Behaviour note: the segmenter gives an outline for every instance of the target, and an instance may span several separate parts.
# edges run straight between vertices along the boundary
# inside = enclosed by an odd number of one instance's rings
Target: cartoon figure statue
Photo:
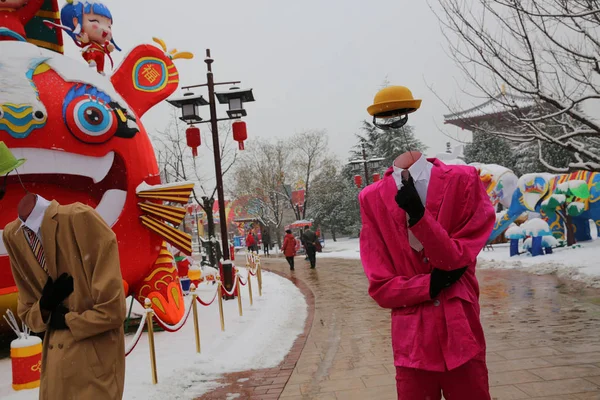
[[[43,4],[45,0],[2,0],[0,3],[0,40],[9,40],[26,41],[25,25],[34,17]]]
[[[84,65],[78,65],[64,55],[25,42],[0,40],[0,88],[13,88],[0,91],[0,108],[5,112],[0,118],[0,138],[18,159],[24,158],[29,161],[19,169],[20,177],[12,173],[7,176],[7,188],[0,215],[0,232],[17,216],[17,207],[22,195],[19,177],[29,190],[47,199],[66,205],[78,202],[94,208],[116,235],[125,294],[133,296],[142,303],[149,298],[158,318],[168,324],[177,324],[185,313],[185,307],[176,268],[166,244],[171,243],[185,254],[191,255],[191,236],[175,229],[185,217],[186,208],[163,204],[163,200],[186,205],[194,183],[161,185],[160,174],[150,139],[140,119],[148,110],[171,95],[178,88],[179,76],[174,59],[191,58],[191,54],[168,50],[161,40],[155,39],[159,46],[141,45],[133,48],[109,80]],[[11,272],[7,248],[0,242],[0,314],[16,305],[18,290]],[[20,104],[34,104],[45,110],[42,123],[32,125],[37,115]],[[12,104],[15,111],[7,112],[6,104]]]
[[[109,9],[101,3],[94,1],[78,1],[68,0],[66,5],[61,9],[61,20],[63,25],[61,26],[74,41],[76,45],[83,49],[82,55],[91,67],[96,67],[98,73],[104,75],[105,57],[107,55],[113,68],[114,64],[110,54],[115,50],[121,51],[113,39],[112,32],[113,17]]]

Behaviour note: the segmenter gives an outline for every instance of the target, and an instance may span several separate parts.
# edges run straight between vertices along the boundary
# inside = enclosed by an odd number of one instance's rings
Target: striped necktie
[[[46,260],[43,247],[39,237],[36,233],[26,226],[23,226],[24,233],[27,240],[35,257],[39,264],[46,273],[49,273],[46,265]]]

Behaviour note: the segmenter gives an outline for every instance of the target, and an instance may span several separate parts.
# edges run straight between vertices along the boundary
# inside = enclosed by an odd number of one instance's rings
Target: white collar
[[[429,163],[424,155],[423,154],[413,165],[408,168],[408,170],[414,181],[418,181],[427,177],[426,173],[428,168]],[[399,168],[393,165],[394,175],[401,177],[402,168]]]
[[[21,220],[21,227],[25,226],[32,230],[34,233],[38,233],[41,227],[45,213],[50,204],[50,202],[39,195],[36,195],[36,203],[31,213],[26,221]]]

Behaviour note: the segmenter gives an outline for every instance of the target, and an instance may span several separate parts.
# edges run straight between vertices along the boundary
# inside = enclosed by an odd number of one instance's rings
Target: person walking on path
[[[308,227],[306,227],[303,237],[304,242],[307,255],[311,265],[311,269],[316,269],[316,261],[317,243],[318,239],[315,233]]]
[[[246,245],[249,253],[250,252],[255,252],[255,248],[256,244],[255,237],[253,233],[253,230],[250,230],[246,238]]]
[[[436,159],[427,159],[417,151],[401,154],[386,172],[383,179],[363,189],[359,196],[362,224],[360,239],[360,254],[364,270],[369,282],[369,295],[383,308],[391,309],[391,331],[398,399],[417,400],[441,400],[442,394],[446,400],[490,400],[485,339],[480,319],[479,286],[475,272],[478,255],[485,245],[495,223],[495,212],[476,169],[469,166],[447,165]],[[414,111],[421,105],[405,87],[392,87],[381,90],[388,97],[378,105],[379,92],[370,114],[391,117],[390,103],[400,108],[398,114],[406,114]],[[394,103],[391,99],[396,92],[399,96]]]
[[[269,254],[271,243],[270,235],[268,230],[265,230],[265,231],[262,236],[263,246],[263,251],[264,255],[268,256],[271,254]]]
[[[284,238],[284,241],[281,250],[283,252],[290,267],[290,270],[294,271],[294,258],[296,254],[296,239],[292,233],[292,231],[288,229]]]

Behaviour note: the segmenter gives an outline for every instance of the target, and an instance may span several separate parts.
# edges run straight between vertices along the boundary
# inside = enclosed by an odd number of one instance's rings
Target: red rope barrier
[[[218,293],[218,290],[216,290],[213,299],[209,302],[208,303],[204,302],[198,295],[196,298],[199,303],[204,306],[209,306],[214,302],[217,297]]]

